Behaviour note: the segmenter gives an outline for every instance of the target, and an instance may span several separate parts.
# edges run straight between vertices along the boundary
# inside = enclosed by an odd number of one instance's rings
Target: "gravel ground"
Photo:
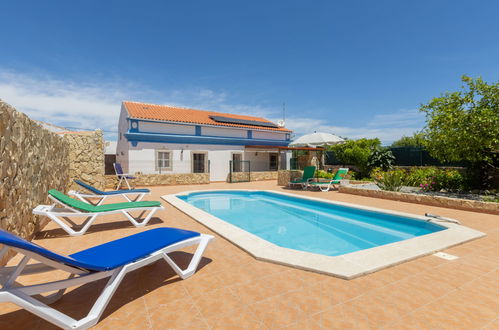
[[[487,198],[494,197],[480,194],[464,193],[438,192],[431,192],[421,191],[418,187],[413,187],[403,186],[400,192],[408,193],[421,194],[425,195],[445,197],[462,199],[483,201],[484,199],[488,202]],[[381,190],[376,184],[372,183],[366,184],[360,184],[350,185],[356,188],[375,190]]]

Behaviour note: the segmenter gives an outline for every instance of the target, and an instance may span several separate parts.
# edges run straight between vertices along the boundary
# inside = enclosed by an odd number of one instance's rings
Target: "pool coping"
[[[351,279],[389,267],[463,243],[486,236],[485,233],[457,224],[437,220],[424,216],[348,203],[335,201],[272,190],[244,189],[212,189],[208,190],[195,190],[161,196],[161,198],[179,210],[231,242],[257,259],[306,270],[330,275],[346,279]],[[267,241],[238,227],[216,217],[176,197],[194,193],[215,191],[242,191],[255,192],[260,191],[336,205],[351,207],[388,214],[397,215],[430,222],[446,227],[446,230],[441,231],[363,250],[353,252],[338,256],[329,256],[285,248]]]

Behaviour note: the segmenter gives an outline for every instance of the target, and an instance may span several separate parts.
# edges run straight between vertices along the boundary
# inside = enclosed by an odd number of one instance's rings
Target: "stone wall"
[[[339,186],[339,192],[365,196],[370,197],[386,199],[434,206],[465,210],[470,211],[495,214],[499,214],[499,203],[486,202],[453,198],[433,196],[387,191],[379,190],[373,190],[344,186]]]
[[[263,171],[261,172],[250,172],[250,181],[255,181],[276,180],[278,177],[278,171]],[[242,181],[247,180],[248,174],[247,172],[233,172],[232,175],[232,180],[237,182],[238,181]],[[227,176],[227,182],[230,182],[231,178],[230,177],[230,172]]]
[[[169,185],[178,185],[201,184],[210,184],[210,178],[209,173],[184,173],[182,174],[136,174],[132,175],[137,179],[130,180],[130,184],[136,186],[146,186]],[[118,182],[116,175],[105,175],[105,184],[106,188],[111,189],[116,189]],[[120,189],[127,189],[126,184],[122,184]]]
[[[301,179],[303,176],[303,171],[299,170],[281,170],[279,171],[278,172],[278,178],[277,178],[279,187],[280,186],[287,186],[290,181],[297,180]]]
[[[97,130],[93,132],[64,132],[64,139],[67,143],[70,151],[68,160],[69,172],[69,185],[68,190],[73,189],[77,189],[80,187],[72,181],[75,179],[79,179],[97,188],[104,189],[106,181],[104,177],[104,142],[102,130]]]
[[[49,221],[32,214],[32,209],[38,205],[48,202],[47,193],[48,189],[57,189],[63,191],[67,188],[69,174],[67,163],[69,148],[62,137],[45,129],[12,107],[0,100],[0,228],[29,239],[30,239]]]

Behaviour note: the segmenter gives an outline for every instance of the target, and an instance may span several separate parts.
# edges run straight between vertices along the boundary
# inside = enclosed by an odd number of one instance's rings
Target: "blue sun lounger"
[[[100,245],[66,256],[58,254],[3,230],[0,230],[0,244],[4,245],[0,253],[0,259],[11,249],[25,256],[16,266],[0,268],[0,302],[9,302],[17,305],[57,326],[66,329],[86,329],[96,324],[123,278],[129,272],[155,262],[160,259],[164,259],[182,279],[186,279],[195,273],[207,245],[212,240],[213,236],[186,230],[164,227],[149,230]],[[104,288],[86,317],[77,320],[47,305],[60,299],[67,288],[81,285],[99,280],[105,278],[109,278]],[[35,285],[24,285],[16,281],[19,276],[42,273],[51,271],[63,271],[69,273],[69,278]],[[189,264],[185,270],[181,270],[178,265],[166,254],[193,245],[198,246]],[[58,291],[44,297],[40,294],[54,291]],[[32,259],[38,262],[27,264]]]
[[[74,190],[69,191],[68,194],[76,197],[84,202],[91,203],[91,199],[99,199],[95,205],[100,205],[109,197],[116,196],[120,196],[124,198],[129,202],[136,201],[141,201],[144,196],[150,194],[150,189],[137,189],[125,190],[103,191],[96,188],[80,180],[75,180],[73,181],[91,193],[87,193]],[[135,198],[130,197],[135,195]]]

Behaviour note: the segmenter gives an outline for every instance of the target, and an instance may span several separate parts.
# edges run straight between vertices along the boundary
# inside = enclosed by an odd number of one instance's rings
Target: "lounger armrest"
[[[62,213],[68,213],[70,217],[71,216],[75,216],[84,215],[88,216],[89,213],[76,213],[72,210],[67,208],[58,208],[54,207],[57,206],[54,204],[52,205],[39,205],[33,209],[32,213],[38,215],[47,215],[47,213],[55,212]]]
[[[38,205],[38,206],[34,208],[32,212],[37,215],[46,215],[46,213],[51,211],[54,209],[54,205]]]

